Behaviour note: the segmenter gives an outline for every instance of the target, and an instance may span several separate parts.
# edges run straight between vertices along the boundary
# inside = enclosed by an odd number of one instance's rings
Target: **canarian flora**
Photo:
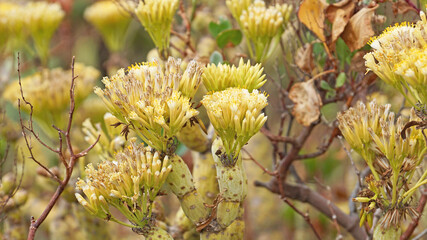
[[[83,123],[86,140],[90,143],[96,141],[96,136],[101,135],[97,150],[102,161],[95,169],[90,163],[85,170],[86,180],[80,180],[76,186],[87,196],[76,195],[79,201],[93,215],[118,222],[124,225],[130,225],[120,221],[111,214],[109,207],[116,208],[137,228],[146,236],[150,236],[148,230],[158,225],[151,217],[153,202],[159,191],[172,192],[180,200],[183,217],[179,218],[183,225],[186,220],[198,228],[210,223],[216,230],[212,233],[201,234],[203,239],[210,239],[218,234],[231,237],[241,236],[244,225],[242,218],[243,210],[241,205],[247,193],[247,178],[242,164],[241,149],[263,125],[267,118],[262,111],[267,105],[267,96],[258,90],[266,81],[259,63],[253,66],[241,60],[238,66],[231,66],[223,64],[209,65],[206,69],[195,61],[190,61],[183,71],[181,60],[170,57],[166,63],[155,61],[132,65],[127,69],[121,69],[114,75],[103,79],[104,89],[96,87],[95,91],[103,100],[111,114],[105,115],[106,133],[99,125],[93,126],[88,119]],[[197,119],[198,112],[193,106],[192,100],[202,80],[210,92],[203,97],[202,103],[205,107],[217,137],[210,139],[202,122]],[[195,157],[195,162],[200,170],[194,173],[196,180],[204,180],[195,184],[189,168],[179,156],[175,154],[177,138],[200,154]],[[148,147],[136,143],[133,137],[129,145],[111,126],[124,125],[127,130],[135,133]],[[220,198],[215,216],[204,202],[213,203],[218,194]],[[125,206],[119,203],[125,201]]]

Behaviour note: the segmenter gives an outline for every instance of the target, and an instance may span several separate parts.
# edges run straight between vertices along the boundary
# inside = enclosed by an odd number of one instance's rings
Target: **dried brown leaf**
[[[324,33],[325,10],[328,6],[326,2],[322,0],[304,0],[300,6],[298,13],[298,17],[301,22],[309,29],[322,41],[326,40]]]
[[[290,90],[289,97],[295,104],[292,111],[292,115],[295,117],[298,122],[304,126],[308,126],[319,118],[320,114],[320,109],[322,105],[322,101],[318,93],[315,88],[314,84],[314,80],[310,80],[308,81],[294,84]]]
[[[400,0],[396,2],[391,3],[393,4],[392,5],[393,14],[396,15],[400,14],[404,14],[408,12],[412,11],[416,13],[418,11],[411,6],[405,1],[404,0]]]
[[[345,0],[334,4],[329,5],[327,9],[326,10],[326,17],[332,24],[332,33],[331,38],[330,49],[334,49],[336,40],[337,40],[344,30],[353,14],[355,6],[354,2],[351,0]]]
[[[377,9],[379,5],[375,5],[372,7],[367,7],[363,8],[350,18],[350,20],[341,36],[351,51],[357,50],[364,46],[375,33],[372,27],[371,21],[372,21],[376,7]]]
[[[307,73],[311,73],[315,66],[314,64],[314,60],[312,52],[313,52],[313,44],[306,43],[305,45],[301,47],[296,51],[295,60],[296,65],[303,71]]]

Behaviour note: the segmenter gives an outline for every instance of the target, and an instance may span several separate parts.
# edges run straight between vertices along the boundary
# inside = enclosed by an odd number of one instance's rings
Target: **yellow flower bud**
[[[257,133],[268,118],[261,112],[263,108],[267,106],[267,97],[263,94],[254,89],[251,94],[247,89],[229,88],[219,92],[215,92],[210,95],[205,95],[202,101],[203,104],[207,110],[208,116],[218,135],[222,140],[226,153],[230,156],[237,157],[241,149],[253,135]]]
[[[232,66],[225,64],[209,64],[205,70],[202,76],[204,84],[208,91],[219,91],[224,90],[231,87],[238,88],[244,88],[251,92],[255,89],[258,89],[265,84],[266,80],[260,63],[253,66],[252,67],[249,60],[246,65],[241,57],[238,67]]]
[[[179,1],[177,0],[147,0],[143,1],[140,1],[138,6],[135,12],[137,16],[141,23],[149,34],[157,48],[158,48],[161,53],[169,47],[170,34],[172,23],[173,18],[178,7]]]

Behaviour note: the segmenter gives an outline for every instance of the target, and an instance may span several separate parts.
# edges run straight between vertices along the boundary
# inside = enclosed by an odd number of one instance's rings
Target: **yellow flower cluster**
[[[85,135],[85,141],[91,144],[95,143],[99,135],[100,137],[98,143],[95,145],[94,150],[97,151],[99,158],[103,160],[112,160],[114,155],[117,151],[122,150],[125,145],[126,141],[125,136],[121,135],[121,127],[114,127],[115,124],[119,123],[119,120],[110,113],[107,113],[104,115],[105,131],[99,122],[94,126],[88,118],[83,122],[83,126],[82,130]]]
[[[366,61],[365,64],[369,72],[372,71],[384,81],[400,91],[414,107],[417,101],[425,105],[427,102],[427,77],[427,59],[425,55],[427,52],[427,33],[424,31],[427,24],[425,13],[421,12],[421,20],[415,24],[402,23],[388,28],[379,36],[372,39],[369,44],[373,48],[373,52],[367,53],[364,57]]]
[[[124,43],[124,38],[130,22],[131,20],[131,16],[128,11],[132,11],[135,7],[133,3],[134,2],[121,0],[115,3],[112,1],[100,1],[93,4],[85,10],[84,17],[86,20],[96,27],[96,28],[101,34],[106,44],[110,51],[114,52],[120,50]]]
[[[202,101],[203,104],[207,110],[208,116],[218,135],[222,140],[226,154],[236,160],[241,149],[249,140],[254,135],[259,131],[267,119],[267,117],[261,112],[263,108],[267,106],[267,97],[263,94],[258,92],[258,90],[253,90],[251,94],[247,89],[229,88],[228,89],[208,95],[205,95]]]
[[[267,9],[265,2],[262,0],[256,0],[251,4],[249,5],[250,1],[244,1],[228,0],[227,5],[233,15],[237,20],[247,39],[249,40],[248,45],[251,57],[256,59],[257,62],[264,62],[274,51],[278,44],[280,37],[284,30],[284,27],[289,20],[292,10],[292,6],[287,4],[277,4],[274,6],[269,6]]]
[[[173,19],[176,11],[177,11],[179,4],[179,0],[147,0],[143,1],[140,1],[138,6],[135,12],[137,16],[141,23],[149,34],[154,43],[158,49],[160,53],[161,53],[169,47],[170,33]]]
[[[204,85],[208,91],[219,91],[224,90],[230,87],[244,88],[251,92],[255,89],[257,89],[264,85],[266,81],[261,64],[257,64],[252,67],[249,60],[245,65],[241,57],[238,67],[232,66],[225,64],[209,64],[205,70],[202,76]]]
[[[251,39],[257,41],[261,38],[272,38],[282,31],[282,24],[289,19],[290,11],[292,8],[291,6],[286,4],[282,5],[271,6],[267,8],[264,1],[260,0],[256,0],[253,4],[249,6],[247,10],[244,10],[240,16],[240,21],[244,26],[243,30],[246,36]]]
[[[142,228],[147,224],[151,216],[152,206],[154,200],[172,168],[169,162],[168,155],[161,159],[159,152],[131,141],[129,146],[122,151],[116,154],[114,161],[101,161],[96,170],[91,163],[85,169],[87,180],[79,180],[77,183],[77,189],[82,191],[86,195],[86,199],[78,193],[75,194],[78,201],[92,214],[98,217],[111,220],[122,223],[112,216],[109,208],[113,207],[117,209],[133,224]]]
[[[50,40],[61,22],[65,15],[59,3],[35,2],[29,2],[26,6],[25,14],[27,22],[27,26],[30,31],[32,37],[34,41],[34,45],[42,61],[46,63],[49,53],[49,48]]]
[[[12,51],[21,47],[25,44],[25,40],[28,35],[27,31],[24,31],[24,27],[26,27],[26,22],[24,16],[25,9],[19,5],[7,2],[1,2],[0,5],[0,50]]]
[[[387,119],[391,106],[390,104],[384,105],[378,105],[375,100],[366,105],[360,101],[355,108],[352,107],[343,113],[339,113],[337,117],[339,123],[339,127],[343,136],[354,150],[360,154],[368,163],[368,164],[372,162],[374,157],[370,148],[372,141],[370,133],[381,134],[380,119]]]
[[[69,109],[69,91],[71,84],[71,70],[65,70],[61,68],[56,68],[52,69],[44,69],[40,72],[35,73],[21,80],[24,93],[24,97],[31,103],[36,103],[34,110],[34,116],[49,123],[54,119],[56,124],[62,120],[64,120],[62,114]],[[75,100],[79,102],[86,98],[91,92],[91,88],[93,88],[100,75],[99,71],[92,67],[86,66],[80,63],[76,63],[74,67],[75,73],[79,75],[75,80]],[[5,99],[16,104],[21,95],[18,81],[15,81],[5,88],[4,95]]]
[[[0,3],[0,29],[2,37],[0,37],[0,43],[4,42],[9,52],[25,46],[25,42],[28,32],[32,36],[35,48],[42,62],[46,64],[49,53],[49,48],[50,40],[65,15],[59,3],[35,2],[30,2],[25,5],[20,5],[9,3]]]
[[[123,68],[115,75],[110,78],[106,77],[102,80],[105,85],[105,89],[96,88],[95,93],[101,97],[110,111],[123,122],[130,124],[135,128],[137,134],[148,144],[157,150],[164,151],[167,149],[168,142],[175,136],[190,119],[198,114],[198,111],[192,108],[190,101],[196,92],[201,80],[202,70],[201,66],[195,61],[191,61],[188,65],[186,70],[183,74],[180,67],[182,61],[170,58],[164,67],[162,64],[141,64],[132,66],[126,72]]]
[[[378,105],[373,101],[366,106],[359,101],[356,108],[352,108],[338,115],[339,127],[343,135],[352,148],[364,158],[372,173],[373,178],[368,181],[368,192],[364,193],[367,196],[360,196],[354,200],[364,203],[370,202],[369,210],[362,211],[361,225],[367,217],[372,219],[373,210],[378,207],[384,207],[383,210],[388,209],[397,208],[407,203],[417,188],[426,183],[427,171],[409,188],[402,188],[403,185],[410,184],[416,169],[422,162],[427,150],[426,142],[421,129],[414,128],[406,129],[402,138],[402,133],[406,123],[401,116],[396,121],[394,112],[390,112],[390,105],[383,106]],[[409,121],[420,121],[413,109]],[[391,188],[385,188],[388,184]]]

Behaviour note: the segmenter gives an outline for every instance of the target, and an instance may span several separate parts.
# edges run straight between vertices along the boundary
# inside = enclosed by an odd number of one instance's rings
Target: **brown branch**
[[[416,211],[419,213],[417,217],[414,218],[410,224],[407,229],[402,235],[400,239],[401,240],[405,240],[409,239],[418,225],[424,210],[427,200],[427,190],[425,189],[424,189]]]
[[[296,142],[294,138],[285,136],[275,135],[265,128],[264,127],[260,129],[260,132],[264,134],[271,142],[281,142],[293,144],[296,144]]]
[[[418,14],[419,14],[421,10],[413,3],[412,2],[411,0],[405,0],[405,1],[408,5],[416,10]]]
[[[366,232],[361,228],[359,226],[359,220],[358,216],[346,214],[334,204],[331,204],[330,201],[318,193],[312,190],[308,187],[304,185],[295,185],[285,184],[284,188],[286,189],[286,197],[292,199],[309,204],[316,209],[325,215],[331,220],[335,213],[337,223],[353,236],[354,239],[359,240],[365,240],[367,236]],[[265,183],[257,181],[255,182],[255,186],[263,187],[276,194],[281,194],[280,190],[279,185],[275,179],[272,179],[272,181]]]
[[[33,128],[33,121],[32,117],[33,111],[33,105],[24,98],[23,89],[22,90],[20,71],[20,60],[18,54],[18,75],[22,99],[30,108],[30,114],[28,126],[24,125],[22,116],[21,115],[21,109],[19,106],[19,113],[23,136],[29,150],[31,159],[48,172],[51,177],[56,180],[59,184],[54,194],[38,219],[31,217],[31,222],[28,235],[27,240],[33,240],[35,236],[36,232],[39,227],[47,217],[57,202],[62,193],[68,184],[73,172],[74,166],[79,158],[85,156],[95,145],[99,140],[100,136],[98,136],[97,140],[85,150],[75,154],[71,141],[71,132],[72,122],[75,110],[75,80],[77,77],[74,72],[75,57],[72,58],[71,67],[70,103],[70,108],[68,116],[68,123],[65,131],[53,126],[58,131],[59,137],[59,146],[57,150],[47,147],[50,151],[57,153],[66,170],[65,177],[62,181],[44,165],[36,160],[33,154],[31,144],[29,140],[31,136],[38,138]],[[63,140],[65,140],[66,149],[62,149]],[[26,131],[28,131],[31,135],[27,135]],[[47,146],[40,140],[43,146]],[[68,150],[69,155],[65,154]]]
[[[186,29],[186,34],[185,32],[186,37],[185,42],[186,46],[188,46],[193,53],[197,52],[193,45],[192,47],[191,40],[191,23],[187,16],[186,16],[184,4],[184,1],[180,1],[179,11],[178,12],[182,19]],[[185,57],[184,55],[183,57]]]
[[[327,142],[317,149],[319,149],[319,151],[312,153],[301,155],[296,156],[295,159],[296,160],[300,160],[317,157],[322,155],[328,150],[334,139],[339,133],[339,131],[338,127],[335,127],[332,132]]]

